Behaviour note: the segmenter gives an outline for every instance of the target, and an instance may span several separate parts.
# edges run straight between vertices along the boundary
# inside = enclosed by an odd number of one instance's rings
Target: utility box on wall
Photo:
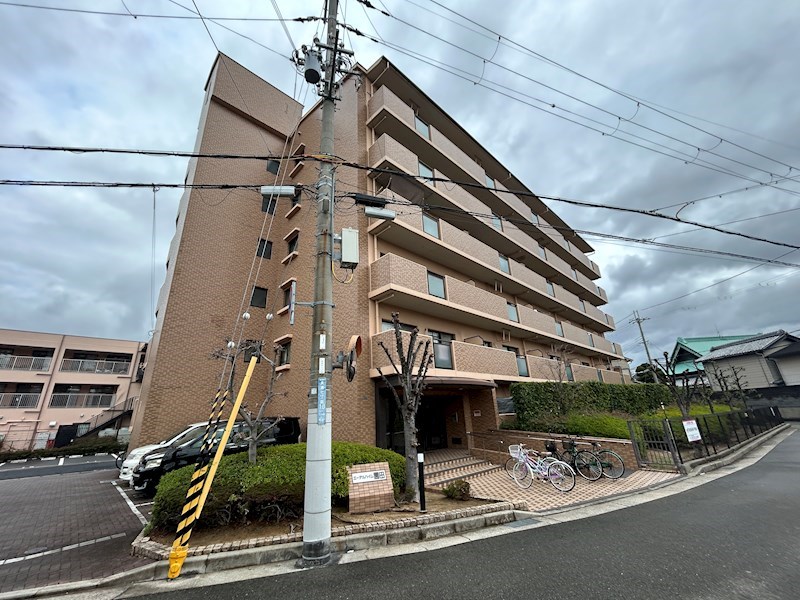
[[[341,235],[341,267],[347,269],[353,269],[359,264],[359,230],[350,228],[343,228]]]

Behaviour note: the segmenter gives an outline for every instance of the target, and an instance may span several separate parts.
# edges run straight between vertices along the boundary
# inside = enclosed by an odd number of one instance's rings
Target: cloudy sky
[[[795,1],[745,2],[497,2],[373,0],[394,17],[342,0],[343,20],[387,45],[351,34],[344,40],[366,67],[384,53],[536,193],[619,206],[674,213],[689,201],[714,196],[682,208],[679,217],[800,246],[800,174],[800,84],[796,57],[800,56],[800,8]],[[180,150],[192,150],[206,81],[216,50],[200,19],[134,18],[127,13],[193,17],[191,0],[31,0],[31,4],[117,13],[123,16],[32,9],[0,3],[0,143]],[[151,189],[76,189],[0,186],[0,229],[4,243],[0,259],[0,327],[146,340],[151,327],[151,275],[160,288],[180,191],[163,188],[154,195]],[[628,323],[633,310],[640,310],[653,355],[672,349],[676,337],[800,329],[800,270],[734,258],[587,236],[611,302],[606,308],[618,321],[619,331],[611,336],[638,365],[644,355],[636,327]],[[288,23],[288,36],[276,19],[273,1],[196,2],[203,16],[251,19],[207,24],[219,49],[291,95],[312,102],[287,59],[293,46],[311,42],[319,23]],[[187,159],[66,154],[0,149],[0,179],[182,183]],[[800,263],[800,252],[649,217],[548,203],[576,229],[704,249]],[[276,1],[285,18],[321,15],[323,2]],[[433,62],[463,75],[459,78],[427,63]],[[405,54],[403,48],[424,54],[423,61]],[[155,263],[151,258],[155,220]]]

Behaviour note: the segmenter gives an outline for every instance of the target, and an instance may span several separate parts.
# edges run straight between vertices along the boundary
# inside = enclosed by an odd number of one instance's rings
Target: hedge
[[[255,521],[276,521],[301,515],[304,497],[306,444],[297,444],[272,446],[258,449],[257,464],[249,464],[246,452],[222,457],[198,527],[212,527],[233,523],[244,524]],[[355,443],[333,442],[331,494],[334,502],[342,502],[349,494],[347,466],[378,462],[388,462],[396,496],[405,484],[405,461],[402,456],[392,451]],[[157,488],[149,529],[173,529],[177,526],[194,466],[194,464],[164,475]]]
[[[120,452],[125,449],[126,444],[118,442],[114,437],[89,437],[87,438],[80,438],[75,442],[69,445],[58,448],[51,448],[32,450],[8,450],[0,451],[0,462],[23,459],[67,456],[80,454],[85,455],[104,453],[115,453]]]
[[[669,404],[672,400],[667,386],[660,384],[640,384],[636,385],[608,384],[597,382],[577,382],[571,383],[549,382],[539,383],[515,383],[510,386],[517,418],[517,425],[520,429],[531,430],[533,424],[565,416],[574,413],[610,412],[618,411],[634,415],[640,415],[657,409],[662,403]]]

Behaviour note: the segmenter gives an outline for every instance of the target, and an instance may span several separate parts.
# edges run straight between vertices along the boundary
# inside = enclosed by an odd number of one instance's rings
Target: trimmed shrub
[[[470,499],[470,485],[468,481],[459,479],[459,480],[454,481],[443,487],[442,491],[447,498],[464,501]]]
[[[80,438],[70,445],[59,448],[52,448],[33,450],[9,450],[0,452],[0,462],[22,459],[52,457],[75,455],[79,454],[84,455],[89,455],[101,453],[115,453],[120,452],[126,448],[126,444],[118,442],[115,438],[109,437],[88,437],[86,438]]]
[[[630,437],[626,418],[609,414],[583,414],[573,413],[568,415],[565,424],[566,433],[585,436],[609,438],[627,439]]]
[[[292,444],[259,448],[257,461],[255,465],[248,463],[246,452],[225,456],[221,460],[198,527],[208,527],[256,521],[277,521],[302,514],[304,496],[306,444]],[[331,494],[334,501],[345,501],[349,493],[347,465],[388,461],[396,496],[405,483],[405,462],[402,456],[392,451],[354,443],[332,442],[332,471]],[[159,483],[154,501],[151,523],[147,528],[170,529],[177,527],[194,466],[190,465],[165,475]]]

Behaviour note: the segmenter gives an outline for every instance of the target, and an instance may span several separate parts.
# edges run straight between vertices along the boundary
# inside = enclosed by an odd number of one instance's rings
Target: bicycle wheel
[[[570,465],[574,464],[574,458],[575,454],[574,450],[564,450],[559,456],[560,460]]]
[[[603,470],[600,462],[594,453],[582,450],[576,453],[574,459],[574,464],[576,472],[582,477],[590,481],[595,481],[603,475]]]
[[[115,464],[117,469],[120,469],[126,457],[126,453],[125,452],[121,452],[115,456]]]
[[[597,453],[602,469],[602,475],[611,479],[618,479],[623,476],[625,469],[623,460],[616,452],[609,450],[602,450]]]
[[[549,465],[547,472],[547,477],[550,483],[558,490],[563,492],[567,492],[573,489],[575,485],[575,476],[570,466],[563,462],[556,462]]]
[[[519,461],[517,458],[512,456],[506,461],[505,466],[505,470],[509,477],[513,478],[512,472],[514,467]]]
[[[520,462],[513,467],[512,473],[512,477],[517,485],[521,488],[524,489],[530,488],[533,480],[530,469],[526,463]]]

